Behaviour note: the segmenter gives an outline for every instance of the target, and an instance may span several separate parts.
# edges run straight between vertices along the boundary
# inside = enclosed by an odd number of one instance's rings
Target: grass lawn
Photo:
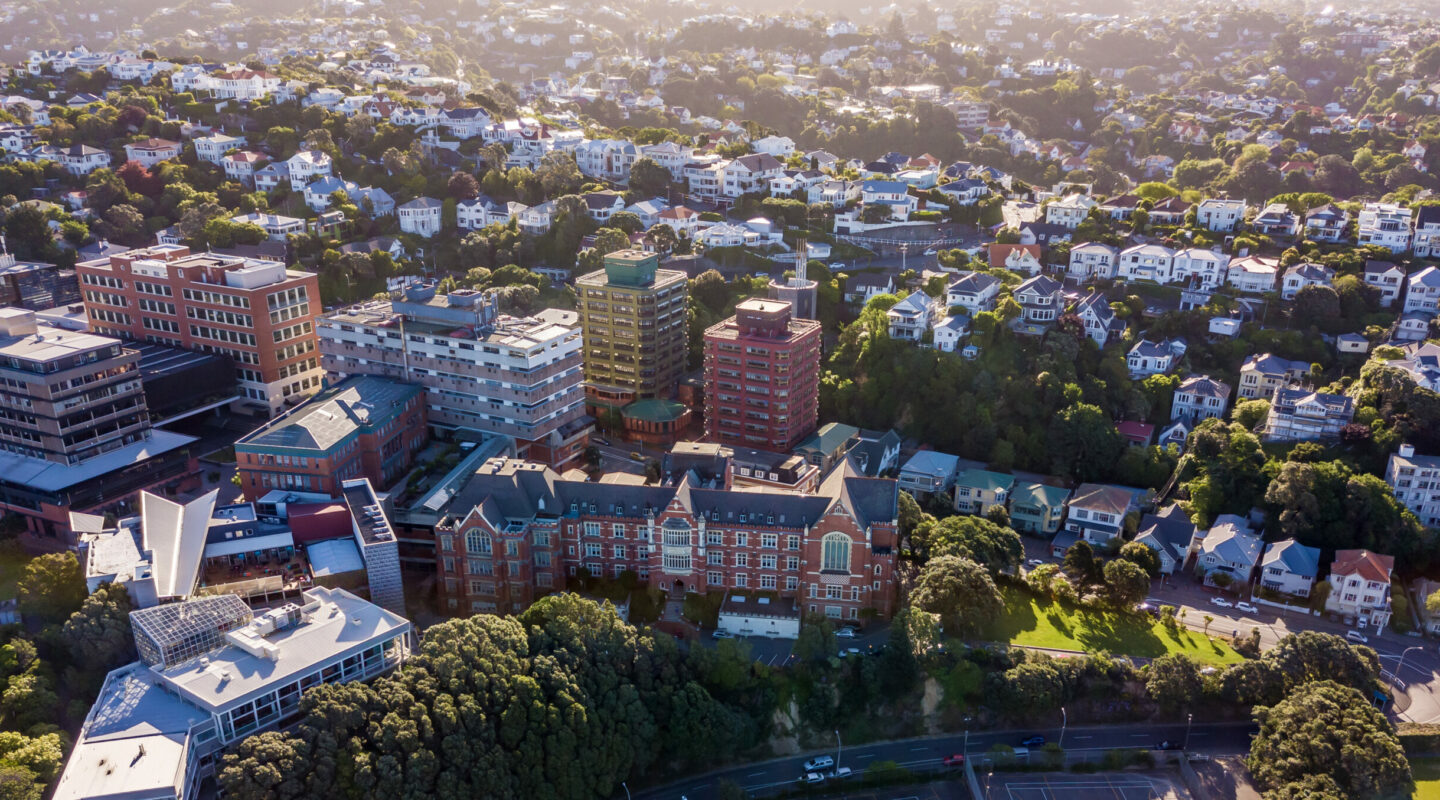
[[[1033,597],[1019,589],[1007,588],[1002,591],[1006,599],[1007,611],[987,630],[987,638],[1019,645],[1093,652],[1105,651],[1115,655],[1153,658],[1170,653],[1181,653],[1210,664],[1224,664],[1242,661],[1242,657],[1224,643],[1208,640],[1202,633],[1180,626],[1173,632],[1147,616],[1125,615],[1114,612],[1070,607]]]
[[[1416,790],[1413,796],[1414,800],[1440,800],[1440,758],[1420,758],[1411,759],[1410,763],[1416,786]]]

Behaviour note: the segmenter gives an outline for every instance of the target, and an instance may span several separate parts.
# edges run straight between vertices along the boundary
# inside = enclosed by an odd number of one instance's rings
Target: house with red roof
[[[1394,556],[1377,554],[1363,549],[1337,550],[1327,580],[1332,588],[1325,604],[1326,611],[1357,620],[1357,625],[1363,628],[1371,622],[1379,632],[1388,622],[1391,614],[1390,587],[1394,564]]]

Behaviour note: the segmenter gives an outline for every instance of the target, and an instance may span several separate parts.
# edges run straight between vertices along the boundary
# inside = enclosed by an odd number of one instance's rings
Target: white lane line
[[[926,752],[931,748],[925,747],[919,747],[917,748],[910,748],[910,752]]]
[[[1086,740],[1093,739],[1093,736],[1075,736],[1071,738],[1078,740]]]
[[[752,773],[746,776],[747,778],[761,776],[766,774],[766,771],[761,771],[759,772]]]
[[[854,757],[858,759],[873,758],[876,755],[868,753],[866,754],[861,754]]]

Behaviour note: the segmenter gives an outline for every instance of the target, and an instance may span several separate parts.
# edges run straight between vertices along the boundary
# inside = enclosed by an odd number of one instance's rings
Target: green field
[[[1440,758],[1417,758],[1410,761],[1412,772],[1416,783],[1415,800],[1440,800]]]
[[[988,629],[986,638],[1027,646],[1095,652],[1104,651],[1116,655],[1153,658],[1170,653],[1181,653],[1210,664],[1226,664],[1241,661],[1242,657],[1224,643],[1208,640],[1202,633],[1180,626],[1173,633],[1149,617],[1065,606],[1046,600],[1037,599],[1018,589],[1004,589],[1007,611]]]

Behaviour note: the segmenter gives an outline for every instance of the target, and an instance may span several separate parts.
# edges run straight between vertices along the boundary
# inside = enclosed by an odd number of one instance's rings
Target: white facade
[[[1115,275],[1120,253],[1117,248],[1099,243],[1089,242],[1074,246],[1071,250],[1067,270],[1067,276],[1077,280],[1100,279],[1112,279]]]
[[[1373,245],[1384,247],[1394,253],[1401,253],[1410,249],[1411,241],[1411,209],[1392,204],[1382,203],[1365,203],[1358,217],[1358,244],[1363,245]]]
[[[1215,251],[1197,248],[1187,248],[1176,252],[1173,259],[1172,276],[1175,281],[1181,283],[1193,282],[1199,289],[1216,289],[1224,282],[1230,261],[1230,256]]]
[[[443,203],[437,199],[421,197],[399,206],[397,212],[400,228],[404,232],[428,238],[438,235],[441,229]]]
[[[1242,200],[1219,199],[1207,199],[1200,203],[1196,211],[1196,221],[1198,225],[1214,232],[1233,232],[1244,219],[1245,209],[1245,204]]]

